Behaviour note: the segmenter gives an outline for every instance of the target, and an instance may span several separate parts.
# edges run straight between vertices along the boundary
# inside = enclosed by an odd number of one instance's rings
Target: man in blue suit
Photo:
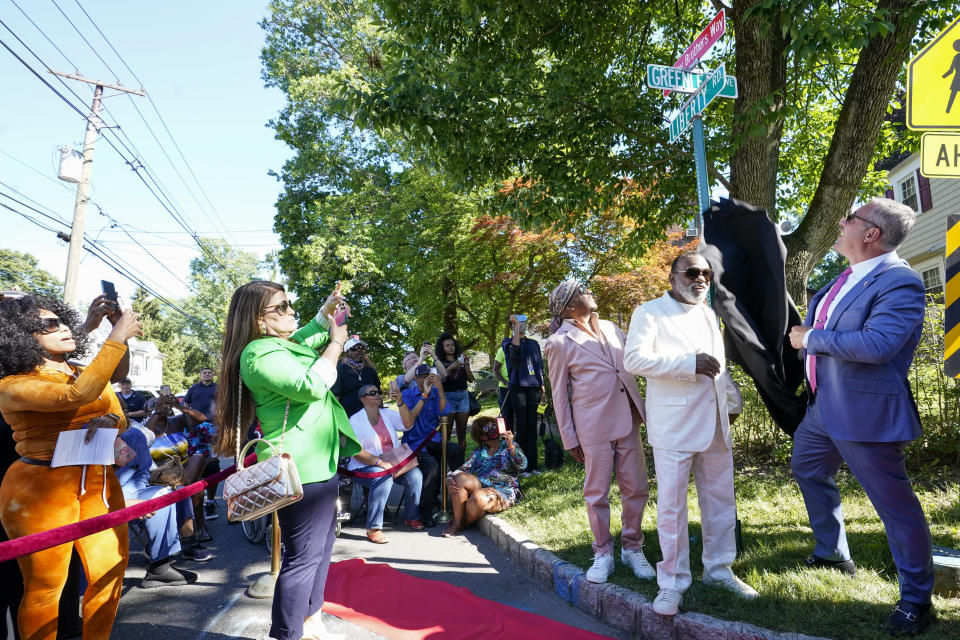
[[[803,350],[810,396],[807,412],[795,435],[791,469],[803,495],[816,542],[813,554],[805,560],[808,567],[832,567],[853,576],[857,572],[846,541],[839,490],[834,478],[844,461],[862,486],[882,520],[899,577],[900,599],[892,613],[883,620],[882,627],[893,636],[916,635],[928,627],[933,618],[931,599],[934,577],[929,527],[905,470],[904,446],[921,435],[919,415],[906,377],[921,333],[925,302],[922,280],[895,252],[912,226],[916,215],[909,207],[888,199],[876,198],[844,218],[834,248],[849,260],[850,267],[812,298],[804,325],[791,328],[790,339],[794,347]]]

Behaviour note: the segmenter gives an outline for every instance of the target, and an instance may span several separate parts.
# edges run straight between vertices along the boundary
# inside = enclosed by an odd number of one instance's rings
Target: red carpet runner
[[[367,563],[361,558],[331,563],[324,595],[324,611],[394,640],[492,640],[496,639],[551,640],[610,640],[604,636],[565,625],[531,613],[475,596],[467,589],[443,582],[410,576],[385,564]]]

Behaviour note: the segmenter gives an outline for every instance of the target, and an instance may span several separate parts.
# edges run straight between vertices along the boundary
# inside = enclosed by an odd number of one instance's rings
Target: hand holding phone
[[[496,418],[497,421],[498,433],[502,436],[506,434],[507,432],[505,421],[505,419],[502,415]]]

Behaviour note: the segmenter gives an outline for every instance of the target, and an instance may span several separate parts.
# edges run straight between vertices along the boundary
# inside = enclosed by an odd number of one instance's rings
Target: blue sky
[[[283,93],[263,86],[259,56],[265,35],[257,24],[265,12],[265,3],[248,1],[190,2],[179,0],[152,3],[111,0],[29,0],[14,0],[72,62],[68,62],[10,0],[0,0],[0,19],[52,68],[134,88],[140,85],[79,8],[83,7],[143,84],[206,194],[201,191],[147,98],[106,93],[104,121],[121,127],[120,135],[170,197],[191,228],[203,235],[222,237],[261,256],[278,246],[272,227],[275,203],[281,187],[267,172],[280,169],[290,151],[265,124],[283,107]],[[5,49],[0,46],[0,191],[36,206],[15,193],[14,189],[40,203],[45,212],[69,222],[72,218],[76,186],[56,179],[59,145],[81,145],[86,121],[37,79]],[[91,199],[120,224],[144,231],[131,231],[147,250],[140,249],[93,206],[88,206],[86,233],[135,269],[163,296],[184,297],[189,260],[200,251],[102,135],[97,142],[93,166]],[[51,233],[0,207],[0,246],[34,254],[44,268],[63,279],[68,247]],[[88,254],[81,263],[80,301],[88,301],[100,292],[100,279],[113,280],[122,295],[129,296],[136,286]],[[78,106],[79,102],[1,25],[0,38]],[[88,110],[94,87],[66,79]],[[102,62],[58,9],[58,5],[106,62]],[[172,275],[147,255],[148,251],[165,263]],[[135,100],[153,134],[133,107]],[[0,195],[0,202],[25,209]],[[32,213],[51,227],[64,228]]]

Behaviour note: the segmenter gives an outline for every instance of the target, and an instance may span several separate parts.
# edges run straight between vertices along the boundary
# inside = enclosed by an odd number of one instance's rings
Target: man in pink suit
[[[549,297],[553,331],[545,346],[555,410],[563,444],[576,460],[585,465],[584,496],[593,537],[594,562],[586,574],[587,581],[604,583],[614,569],[614,543],[610,531],[610,511],[608,497],[612,474],[615,469],[622,500],[622,543],[621,558],[640,579],[652,579],[657,575],[642,553],[643,539],[641,523],[649,487],[639,427],[644,417],[644,404],[634,377],[623,367],[624,333],[611,322],[599,319],[592,293],[573,279],[560,284]]]

